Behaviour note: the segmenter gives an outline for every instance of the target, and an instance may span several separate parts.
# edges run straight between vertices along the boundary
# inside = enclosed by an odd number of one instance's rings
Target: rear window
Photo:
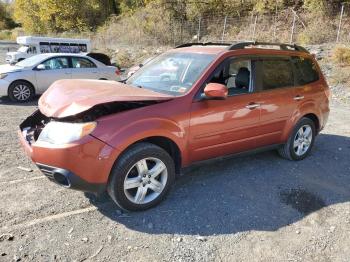
[[[94,63],[89,60],[85,58],[77,57],[72,57],[72,62],[73,68],[94,68],[97,66]]]
[[[274,59],[262,59],[262,86],[263,90],[267,90],[286,87],[294,86],[294,82],[293,69],[290,60]]]
[[[296,77],[297,85],[303,85],[311,83],[319,80],[319,76],[316,65],[315,64],[312,60],[308,58],[298,57],[293,57],[292,59],[294,66],[295,64],[296,72]]]

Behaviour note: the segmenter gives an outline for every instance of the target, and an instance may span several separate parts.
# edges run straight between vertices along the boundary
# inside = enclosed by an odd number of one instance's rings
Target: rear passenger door
[[[72,65],[72,78],[75,79],[99,79],[99,74],[98,69],[95,63],[90,60],[91,59],[80,57],[71,57]]]
[[[260,58],[257,64],[257,89],[260,93],[259,102],[261,110],[260,122],[260,126],[258,130],[257,143],[257,147],[259,147],[281,143],[282,134],[287,122],[296,108],[295,100],[294,75],[291,58],[286,56],[280,56],[270,57],[266,56]]]

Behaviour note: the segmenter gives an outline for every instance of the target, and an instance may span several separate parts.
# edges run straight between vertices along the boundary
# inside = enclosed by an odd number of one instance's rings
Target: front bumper
[[[119,153],[115,149],[101,141],[91,136],[87,136],[80,140],[71,144],[61,145],[55,145],[45,142],[29,140],[25,131],[19,130],[18,134],[20,142],[26,153],[44,174],[51,180],[65,187],[79,190],[87,192],[94,192],[98,193],[104,190],[107,184],[109,175],[115,160]]]
[[[106,190],[106,184],[104,183],[99,184],[97,183],[89,183],[80,177],[76,175],[70,171],[65,169],[54,167],[42,164],[36,163],[37,166],[42,173],[50,180],[64,187],[72,189],[79,190],[86,192],[91,192],[100,193]]]
[[[0,80],[0,96],[7,96],[8,94],[8,92],[9,82],[5,81],[7,80],[1,79]]]

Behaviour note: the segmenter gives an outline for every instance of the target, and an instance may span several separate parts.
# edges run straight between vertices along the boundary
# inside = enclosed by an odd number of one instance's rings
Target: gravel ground
[[[16,135],[18,124],[36,108],[37,101],[23,105],[13,105],[5,98],[0,98],[0,261],[281,261],[350,261],[350,105],[336,100],[332,103],[331,113],[327,127],[317,138],[313,152],[308,158],[300,162],[293,162],[281,159],[275,152],[267,152],[245,157],[220,160],[191,168],[186,175],[178,180],[165,201],[155,208],[141,213],[122,213],[106,196],[96,197],[76,191],[64,189],[48,181],[27,158],[20,147]],[[30,170],[18,169],[22,166]]]

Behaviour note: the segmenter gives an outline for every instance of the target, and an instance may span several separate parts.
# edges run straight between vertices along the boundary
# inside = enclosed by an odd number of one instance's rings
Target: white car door
[[[37,92],[39,93],[43,93],[51,84],[57,80],[64,79],[71,79],[72,70],[69,66],[69,61],[67,57],[53,57],[55,58],[50,58],[42,63],[38,66],[36,67],[35,72],[36,79],[37,85]]]
[[[88,58],[80,57],[71,57],[72,61],[72,78],[75,79],[98,79],[100,78],[99,69],[95,63],[89,59]]]

